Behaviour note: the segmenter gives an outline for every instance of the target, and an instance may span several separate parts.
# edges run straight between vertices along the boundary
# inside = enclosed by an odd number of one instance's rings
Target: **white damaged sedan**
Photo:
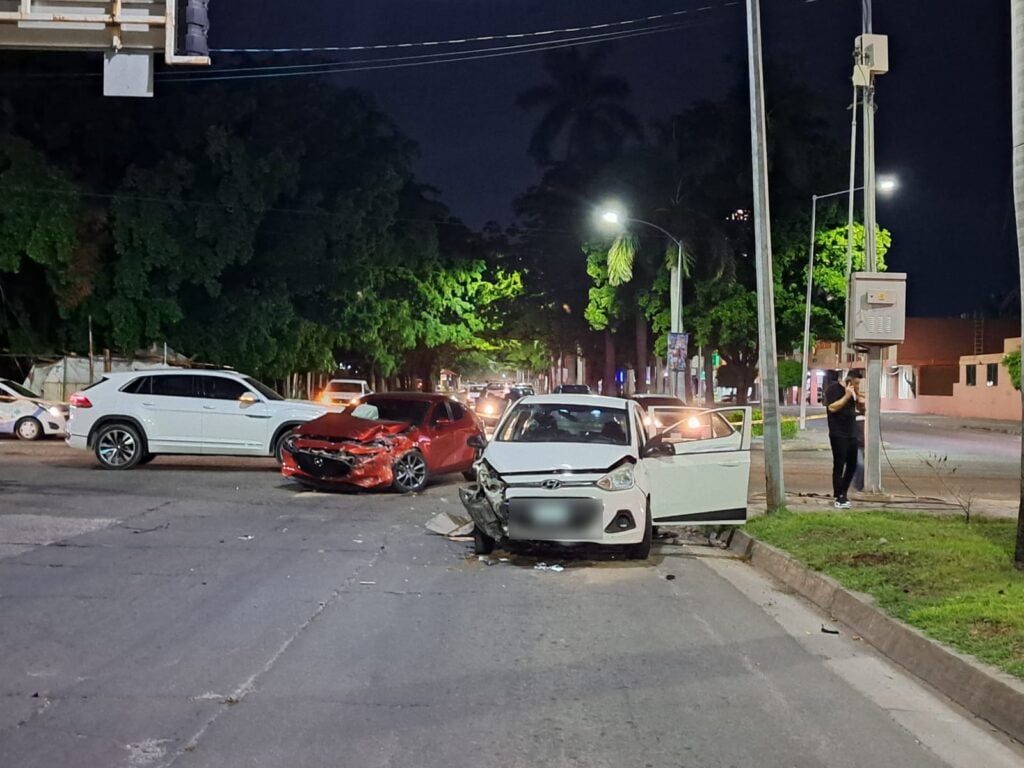
[[[505,413],[487,445],[472,437],[483,451],[476,465],[477,482],[460,491],[461,500],[475,522],[474,543],[478,554],[490,553],[496,544],[508,541],[545,541],[566,544],[586,543],[623,546],[628,557],[642,559],[650,553],[653,526],[661,524],[688,525],[736,524],[746,521],[751,434],[750,408],[699,409],[678,407],[658,408],[658,423],[664,425],[655,435],[647,432],[644,410],[634,401],[602,396],[561,394],[524,397]]]

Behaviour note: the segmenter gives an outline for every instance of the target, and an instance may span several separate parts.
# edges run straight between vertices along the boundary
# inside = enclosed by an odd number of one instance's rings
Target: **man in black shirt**
[[[864,411],[864,404],[858,394],[859,372],[851,371],[846,378],[845,386],[836,379],[829,385],[825,392],[829,435],[833,458],[833,472],[832,477],[834,505],[838,510],[850,508],[847,493],[857,468],[857,435],[856,414]]]

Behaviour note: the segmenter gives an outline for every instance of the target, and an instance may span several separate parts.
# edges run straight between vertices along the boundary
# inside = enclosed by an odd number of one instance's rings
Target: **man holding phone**
[[[844,385],[840,383],[837,375],[825,391],[829,436],[833,459],[833,469],[832,478],[834,505],[836,509],[847,509],[851,506],[847,497],[847,493],[857,469],[858,449],[856,415],[864,412],[865,405],[859,393],[860,373],[852,369],[846,377]]]

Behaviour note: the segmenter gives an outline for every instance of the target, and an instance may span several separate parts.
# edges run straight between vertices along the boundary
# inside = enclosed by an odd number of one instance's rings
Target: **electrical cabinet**
[[[852,346],[888,346],[904,342],[906,309],[906,274],[883,272],[853,272],[849,279],[846,325],[848,343]]]

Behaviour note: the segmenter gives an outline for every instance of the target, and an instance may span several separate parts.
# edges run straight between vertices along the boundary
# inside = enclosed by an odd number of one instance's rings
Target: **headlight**
[[[603,477],[597,482],[597,486],[608,491],[615,491],[628,490],[634,486],[634,464],[627,463],[611,471]]]
[[[55,417],[63,417],[63,412],[59,407],[55,406],[48,407],[49,414]]]
[[[495,410],[495,406],[491,403],[486,403],[483,407],[483,412],[489,415],[494,414]]]
[[[694,416],[689,419],[687,423],[691,429],[697,429],[701,427],[700,419]]]

